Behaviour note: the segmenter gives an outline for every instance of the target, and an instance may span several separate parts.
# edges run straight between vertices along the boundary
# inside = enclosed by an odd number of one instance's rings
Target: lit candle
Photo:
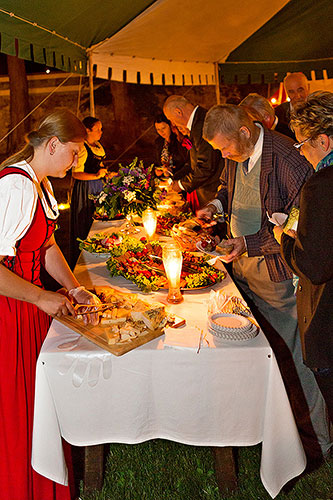
[[[142,214],[142,220],[144,227],[149,239],[153,236],[156,230],[157,221],[157,217],[156,212],[151,209],[152,208],[147,208]]]
[[[179,247],[176,243],[169,243],[164,245],[162,254],[164,267],[169,284],[169,291],[168,295],[167,300],[172,303],[177,303],[182,302],[183,298],[180,291],[180,279],[182,267],[182,253]]]

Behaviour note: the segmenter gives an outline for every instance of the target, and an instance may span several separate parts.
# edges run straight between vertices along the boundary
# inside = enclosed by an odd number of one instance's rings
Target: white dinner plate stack
[[[240,341],[249,340],[255,337],[258,333],[258,329],[256,325],[251,322],[248,318],[235,314],[219,313],[209,315],[208,324],[210,333],[219,338],[232,341]]]

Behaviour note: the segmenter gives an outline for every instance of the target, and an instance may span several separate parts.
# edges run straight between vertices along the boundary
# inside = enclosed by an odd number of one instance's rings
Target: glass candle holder
[[[133,215],[134,214],[130,213],[126,215],[126,222],[124,226],[120,231],[128,235],[133,234],[140,231],[140,229],[136,227],[133,219]]]
[[[149,207],[142,213],[142,219],[143,225],[148,236],[148,240],[152,238],[156,230],[157,220],[157,215],[155,211]]]
[[[179,247],[176,243],[169,243],[164,246],[162,252],[163,263],[168,281],[169,289],[168,294],[167,301],[171,303],[179,303],[183,301],[183,297],[180,291],[180,279],[182,267],[182,253]]]

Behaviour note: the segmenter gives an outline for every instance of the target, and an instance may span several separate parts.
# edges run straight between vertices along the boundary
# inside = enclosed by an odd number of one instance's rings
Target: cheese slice
[[[115,325],[114,325],[110,327],[112,328],[106,328],[101,335],[102,339],[103,337],[109,345],[117,343],[120,339],[120,335],[118,327]]]
[[[119,324],[124,322],[126,321],[126,317],[114,318],[106,318],[102,317],[100,321],[100,324],[104,326],[107,325]]]
[[[162,327],[163,325],[163,321],[166,316],[165,311],[163,306],[153,306],[148,310],[144,311],[142,314],[142,321],[144,322],[148,329],[152,330],[156,330]]]

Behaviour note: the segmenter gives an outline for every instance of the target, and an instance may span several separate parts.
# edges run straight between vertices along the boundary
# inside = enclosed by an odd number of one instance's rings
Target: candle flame
[[[152,209],[148,208],[142,215],[142,220],[145,230],[147,233],[149,238],[151,238],[155,232],[157,223],[157,218],[156,214]]]

